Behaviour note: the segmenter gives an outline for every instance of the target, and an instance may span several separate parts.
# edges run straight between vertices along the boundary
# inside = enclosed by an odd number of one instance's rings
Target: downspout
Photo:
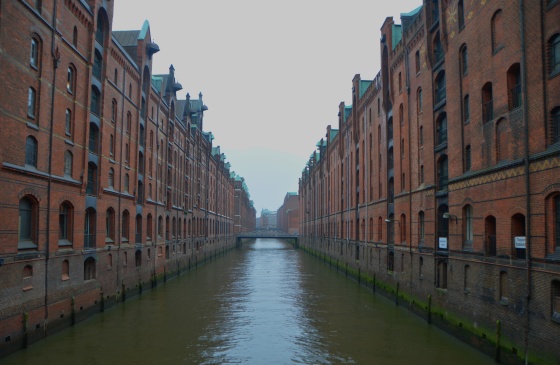
[[[409,200],[409,218],[408,223],[409,233],[408,237],[409,241],[410,267],[410,279],[412,283],[413,277],[412,273],[413,271],[413,263],[412,240],[412,223],[413,219],[412,204],[412,174],[411,163],[412,159],[411,152],[411,109],[410,86],[410,77],[409,54],[409,50],[406,44],[405,39],[405,32],[403,32],[403,44],[405,48],[405,70],[406,84],[407,106],[408,132],[408,165],[409,169],[408,174]],[[404,227],[405,231],[408,227]]]
[[[126,70],[126,65],[123,70],[123,82],[121,90],[121,106],[122,104],[121,113],[121,130],[120,157],[121,159],[119,165],[119,185],[118,189],[119,192],[117,196],[117,213],[116,215],[117,229],[115,233],[115,239],[117,243],[117,267],[120,268],[120,254],[122,241],[121,226],[121,205],[122,183],[122,169],[123,147],[123,142],[125,130],[125,122],[124,118],[125,100],[126,78],[127,69]],[[123,283],[119,283],[120,275],[120,271],[121,270],[117,269],[116,285],[117,289]],[[121,294],[124,295],[124,292]],[[130,214],[129,219],[130,221]]]
[[[530,153],[529,146],[528,104],[527,84],[526,75],[526,58],[524,16],[524,0],[519,0],[520,23],[521,51],[521,79],[523,90],[523,106],[524,128],[524,146],[525,152],[524,161],[526,190],[525,194],[526,198],[526,210],[527,214],[526,225],[526,250],[527,270],[526,307],[525,311],[526,315],[525,334],[525,364],[528,364],[529,339],[530,329],[530,304],[532,287],[531,266],[532,268],[531,249],[531,234],[529,229],[531,226],[530,175],[530,164],[529,157]],[[541,15],[543,6],[541,2]]]
[[[369,163],[367,163],[371,158],[368,152],[368,145],[367,143],[368,139],[368,135],[366,127],[367,125],[367,103],[364,103],[364,121],[363,125],[364,137],[364,149],[363,154],[364,174],[363,178],[364,182],[364,186],[365,210],[365,220],[364,229],[365,227],[364,236],[364,241],[365,243],[364,248],[365,251],[367,247],[368,233],[369,222],[368,215],[369,208],[368,210],[369,195],[368,197],[369,185],[369,174],[368,167]],[[369,155],[368,159],[364,158]]]
[[[155,198],[155,216],[153,217],[152,228],[155,220],[155,228],[152,232],[152,247],[154,247],[153,260],[153,270],[152,274],[153,278],[153,287],[157,286],[156,269],[157,265],[156,263],[158,255],[157,251],[157,247],[159,231],[159,222],[158,211],[159,203],[158,196],[159,188],[158,183],[161,178],[160,174],[159,161],[159,153],[160,149],[159,136],[159,117],[161,106],[162,98],[162,94],[160,89],[157,107],[155,124],[156,126],[156,159],[156,165]],[[152,150],[152,158],[153,156],[153,148]]]
[[[57,0],[55,0],[54,4],[52,20],[53,24],[52,28],[51,45],[51,54],[53,58],[53,75],[51,89],[50,122],[49,144],[48,163],[48,175],[47,198],[46,232],[45,263],[45,289],[44,304],[45,308],[44,321],[44,333],[46,334],[48,319],[48,275],[50,252],[50,222],[52,186],[52,161],[53,145],[54,123],[54,111],[56,91],[56,76],[60,61],[60,57],[57,53],[55,40],[57,31],[56,23],[57,11]]]

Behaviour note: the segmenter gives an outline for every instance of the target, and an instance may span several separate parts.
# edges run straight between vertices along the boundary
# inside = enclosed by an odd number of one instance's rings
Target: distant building
[[[276,229],[278,225],[277,216],[277,212],[275,211],[271,211],[267,209],[263,209],[261,212],[260,223],[259,227],[265,229]]]
[[[298,193],[294,192],[288,192],[285,197],[283,204],[277,211],[278,229],[291,234],[299,232],[299,197]]]

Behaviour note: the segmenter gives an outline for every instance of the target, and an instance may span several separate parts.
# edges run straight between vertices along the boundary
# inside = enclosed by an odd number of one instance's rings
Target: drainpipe
[[[524,128],[524,144],[525,154],[524,158],[525,178],[526,190],[525,194],[526,198],[526,210],[527,214],[526,225],[526,249],[527,271],[526,305],[525,344],[525,364],[528,364],[529,339],[530,327],[530,305],[532,286],[532,281],[531,272],[532,268],[531,249],[531,234],[529,228],[531,227],[530,176],[530,164],[529,157],[530,153],[529,146],[528,104],[527,84],[526,75],[526,58],[524,16],[524,0],[519,0],[520,24],[521,48],[521,79],[523,90],[523,106]],[[541,15],[543,5],[541,3]]]
[[[45,261],[45,289],[44,304],[45,308],[44,323],[44,331],[46,334],[46,325],[48,321],[48,273],[50,253],[50,236],[51,232],[50,227],[51,202],[52,184],[52,163],[54,124],[54,111],[56,91],[56,76],[60,61],[60,56],[56,49],[56,42],[57,24],[56,20],[57,14],[57,5],[58,1],[54,0],[54,4],[52,20],[51,51],[51,55],[53,58],[53,74],[51,90],[50,121],[49,146],[48,161],[48,175],[47,198],[46,234]]]
[[[120,157],[121,159],[119,165],[119,185],[118,187],[119,191],[117,201],[117,213],[116,215],[117,229],[115,233],[115,239],[117,243],[117,268],[116,272],[117,276],[116,279],[117,281],[116,286],[118,289],[122,283],[119,283],[120,273],[120,254],[122,241],[121,228],[121,215],[122,217],[121,208],[122,180],[122,168],[123,146],[124,135],[126,126],[125,125],[124,113],[125,105],[126,76],[126,66],[123,69],[123,82],[121,90],[121,130]],[[125,295],[123,287],[123,296]],[[129,221],[130,219],[130,213],[129,215]]]
[[[369,188],[368,184],[369,178],[368,164],[367,161],[371,159],[368,152],[368,146],[367,142],[368,140],[368,136],[366,128],[367,124],[367,110],[366,103],[364,103],[364,121],[363,125],[364,137],[364,149],[363,154],[364,174],[363,178],[364,182],[363,186],[365,191],[364,193],[365,203],[365,220],[364,229],[365,227],[364,235],[364,239],[365,243],[364,248],[364,256],[366,247],[367,249],[368,231],[368,227],[369,223],[368,216],[368,205],[369,199],[368,194]],[[365,156],[369,156],[369,159],[366,159]]]

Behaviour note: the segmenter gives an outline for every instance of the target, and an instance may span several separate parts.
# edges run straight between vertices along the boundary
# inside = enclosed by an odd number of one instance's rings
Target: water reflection
[[[225,255],[136,298],[129,300],[69,329],[49,337],[27,349],[2,360],[2,365],[67,364],[345,364],[452,364],[456,365],[493,364],[492,360],[444,333],[389,301],[328,268],[324,264],[287,244],[276,240],[258,240]]]

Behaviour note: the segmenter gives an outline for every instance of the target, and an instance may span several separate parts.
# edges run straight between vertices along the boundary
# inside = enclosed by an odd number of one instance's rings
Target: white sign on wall
[[[443,249],[447,249],[447,238],[445,237],[439,237],[439,248]]]
[[[526,237],[524,236],[517,236],[515,237],[514,238],[514,245],[516,249],[526,249]]]

